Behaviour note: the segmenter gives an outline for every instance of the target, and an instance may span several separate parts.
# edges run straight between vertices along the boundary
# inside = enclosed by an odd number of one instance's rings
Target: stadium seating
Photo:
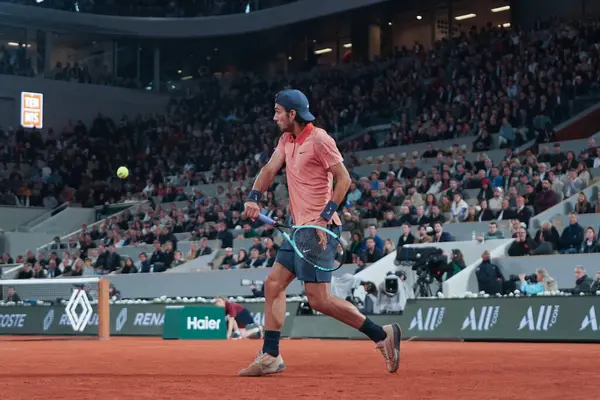
[[[512,238],[515,219],[524,222],[515,212],[519,196],[524,196],[530,237],[548,220],[561,232],[581,191],[587,196],[595,212],[580,216],[580,225],[600,228],[596,159],[596,142],[585,139],[556,143],[552,127],[572,117],[574,98],[599,94],[597,70],[583,76],[575,75],[588,61],[598,64],[598,50],[590,45],[585,60],[573,55],[562,59],[569,71],[561,76],[551,73],[556,64],[545,57],[550,50],[537,52],[529,64],[514,65],[506,55],[521,57],[526,46],[514,46],[511,30],[472,32],[419,57],[444,59],[449,46],[471,44],[482,50],[482,56],[467,59],[462,55],[448,61],[468,61],[473,71],[446,82],[413,64],[418,57],[405,51],[377,63],[383,77],[399,74],[405,87],[392,105],[362,104],[366,99],[349,96],[358,81],[365,80],[363,89],[373,96],[380,85],[394,87],[393,79],[375,77],[371,69],[357,67],[356,79],[343,83],[327,79],[334,70],[315,71],[294,85],[309,92],[319,124],[336,136],[355,184],[341,208],[346,236],[354,243],[345,271],[369,265],[361,248],[363,239],[373,235],[372,224],[381,240],[391,242],[372,263],[395,252],[402,234],[401,223],[409,222],[416,243],[441,246],[431,230],[432,221],[444,221],[443,229],[456,246],[467,255],[469,274],[479,262],[481,246],[466,250],[481,241],[493,219],[505,238]],[[263,103],[243,95],[266,83],[260,78],[238,77],[225,93],[214,80],[204,83],[197,97],[173,101],[166,114],[182,121],[179,125],[167,127],[162,116],[119,122],[100,117],[89,126],[68,124],[62,132],[7,132],[17,138],[2,157],[5,162],[3,204],[52,208],[69,201],[92,207],[109,203],[132,203],[131,207],[37,249],[47,260],[54,251],[61,259],[65,250],[74,261],[58,267],[67,277],[78,258],[90,260],[83,273],[121,274],[135,271],[124,266],[130,257],[138,271],[172,273],[235,268],[229,257],[259,247],[261,260],[267,257],[265,246],[278,245],[282,239],[270,229],[238,219],[246,195],[259,168],[267,161],[279,133],[267,126],[274,92],[291,84],[287,79],[271,85]],[[287,218],[287,187],[281,174],[263,199],[264,212]],[[487,62],[498,63],[499,71],[508,68],[534,82],[542,70],[549,73],[545,86],[531,89],[503,73],[483,76],[478,70]],[[550,190],[553,199],[541,202],[539,192],[551,169],[560,164]],[[195,104],[209,102],[214,109],[199,121],[191,121],[189,113]],[[100,246],[114,247],[119,258],[108,268],[98,250]],[[500,264],[511,274],[518,269],[505,255],[511,240],[503,242]],[[113,172],[119,165],[127,165],[132,173],[127,181],[118,181]],[[153,140],[136,144],[129,133],[143,129]],[[0,73],[28,75],[26,65],[14,69],[0,63]],[[520,38],[529,45],[539,45],[541,32],[534,31]],[[502,50],[487,51],[493,36],[503,44]],[[75,148],[87,149],[90,159],[72,153]],[[228,108],[216,109],[216,99],[227,100]],[[23,271],[17,266],[3,276],[7,278]],[[172,241],[181,259],[165,247]],[[225,233],[214,229],[218,221],[226,224]],[[24,255],[13,254],[15,263],[26,262]],[[211,115],[229,115],[226,121],[213,120]],[[559,87],[561,93],[548,92],[546,86]],[[484,198],[493,212],[481,210]],[[501,200],[506,197],[509,207],[501,211]],[[203,241],[211,253],[198,251]],[[139,254],[145,253],[150,263],[143,264]],[[94,179],[82,178],[78,172],[88,172]],[[333,109],[344,110],[328,120]],[[575,47],[576,37],[563,44]],[[568,152],[573,152],[574,162],[567,160]],[[456,71],[450,62],[449,75]],[[40,259],[33,255],[32,266]],[[29,153],[21,148],[36,148]]]

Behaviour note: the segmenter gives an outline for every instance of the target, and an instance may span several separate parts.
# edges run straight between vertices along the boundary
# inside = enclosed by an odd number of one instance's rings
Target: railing
[[[148,200],[138,203],[132,203],[131,207],[125,209],[117,213],[111,215],[104,219],[98,221],[88,226],[90,229],[96,226],[100,227],[107,219],[120,216],[132,208],[140,209],[144,206],[149,204]],[[70,233],[60,238],[61,242],[67,241],[73,237],[77,237],[82,231],[81,229]],[[43,252],[48,251],[55,242],[51,242],[37,248],[37,252]]]
[[[50,218],[54,216],[63,211],[69,207],[71,203],[69,202],[65,202],[57,207],[37,217],[31,221],[24,225],[20,226],[17,230],[17,232],[30,232],[30,229]]]

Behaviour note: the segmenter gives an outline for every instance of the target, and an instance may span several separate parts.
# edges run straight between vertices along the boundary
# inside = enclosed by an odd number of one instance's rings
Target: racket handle
[[[259,220],[266,224],[273,225],[275,225],[275,221],[269,217],[263,214],[259,214],[258,217]]]

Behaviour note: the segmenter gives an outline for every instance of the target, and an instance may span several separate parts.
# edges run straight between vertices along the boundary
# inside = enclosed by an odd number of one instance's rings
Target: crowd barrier
[[[596,306],[600,305],[598,296],[544,297],[526,298],[482,298],[449,300],[445,299],[410,300],[404,313],[400,315],[373,315],[373,320],[381,324],[398,323],[402,326],[405,338],[439,339],[534,341],[570,341],[600,342],[600,334]],[[31,307],[5,307],[0,310],[0,334],[19,335],[74,335],[63,307]],[[117,336],[162,336],[165,317],[165,304],[111,305],[111,334]],[[298,303],[289,301],[282,336],[294,338],[334,338],[355,339],[364,338],[361,333],[328,317],[320,316],[297,315]],[[264,319],[262,303],[246,303],[256,322],[261,324]],[[97,317],[95,313],[82,335],[96,335]]]

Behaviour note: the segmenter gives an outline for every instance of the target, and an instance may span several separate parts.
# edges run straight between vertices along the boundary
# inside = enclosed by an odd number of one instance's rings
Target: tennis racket
[[[264,214],[259,214],[258,219],[266,224],[274,226],[290,244],[295,253],[301,258],[318,269],[324,271],[334,271],[340,268],[343,263],[345,250],[348,246],[346,241],[338,235],[327,228],[315,225],[291,226],[279,223]],[[292,230],[291,236],[284,229]]]

